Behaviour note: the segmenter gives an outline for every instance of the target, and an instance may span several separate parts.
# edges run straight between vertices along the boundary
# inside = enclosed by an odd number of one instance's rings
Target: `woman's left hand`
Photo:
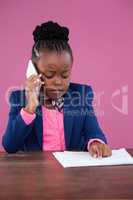
[[[110,148],[107,144],[99,143],[101,142],[94,141],[93,143],[92,141],[92,145],[91,143],[88,150],[92,157],[98,158],[99,157],[107,157],[112,155],[112,152]]]

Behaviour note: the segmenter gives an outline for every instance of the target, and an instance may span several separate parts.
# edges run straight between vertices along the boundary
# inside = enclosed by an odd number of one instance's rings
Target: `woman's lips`
[[[48,91],[53,92],[59,93],[57,92],[63,92],[65,90],[52,90],[52,89]]]
[[[55,97],[54,98],[62,96],[65,92],[63,91],[65,90],[56,90],[50,89],[46,91],[47,95],[51,97]]]

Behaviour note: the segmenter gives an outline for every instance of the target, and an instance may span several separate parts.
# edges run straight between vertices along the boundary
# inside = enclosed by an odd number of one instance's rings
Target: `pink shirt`
[[[65,145],[64,128],[64,121],[63,113],[60,112],[56,110],[52,110],[45,108],[47,107],[42,106],[43,120],[43,151],[61,151],[65,150]],[[31,123],[35,118],[36,116],[35,114],[31,114],[27,112],[22,108],[20,112],[22,118],[27,125]],[[94,141],[99,141],[100,143],[104,143],[103,141],[97,138],[93,138],[95,139],[90,139],[88,143],[87,148],[89,151],[90,144]]]
[[[47,107],[42,106],[43,120],[43,149],[44,151],[51,150],[56,151],[54,150],[60,151],[64,151],[65,149],[64,129],[63,113],[60,112],[54,109],[52,110],[45,108]]]

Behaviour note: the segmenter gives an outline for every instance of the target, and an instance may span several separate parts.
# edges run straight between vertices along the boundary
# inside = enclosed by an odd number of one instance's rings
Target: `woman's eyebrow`
[[[70,68],[66,67],[67,68],[64,68],[60,71],[64,73],[65,72],[70,72]]]
[[[52,71],[46,70],[48,71],[43,72],[43,74],[49,74],[50,73],[55,74],[56,72],[57,71]]]
[[[56,67],[56,65],[51,63],[52,64],[48,64],[47,67],[51,69],[55,69]]]
[[[51,64],[53,63],[49,64],[48,63],[47,67],[53,69],[55,69],[57,67],[56,64]],[[65,69],[68,69],[69,67],[70,66],[65,64],[61,66]]]

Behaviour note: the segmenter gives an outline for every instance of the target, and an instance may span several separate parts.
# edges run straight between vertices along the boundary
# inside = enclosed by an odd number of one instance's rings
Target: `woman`
[[[84,151],[89,151],[92,156],[98,157],[111,155],[111,149],[109,148],[104,134],[100,128],[93,110],[92,104],[93,96],[92,88],[89,86],[81,84],[71,83],[70,80],[71,71],[73,63],[73,54],[70,46],[68,42],[69,30],[67,27],[63,27],[58,24],[51,21],[49,21],[36,27],[33,33],[35,43],[32,49],[32,55],[31,60],[35,67],[38,74],[36,75],[31,75],[26,81],[25,86],[25,90],[21,91],[20,90],[12,92],[10,98],[11,110],[10,108],[8,124],[2,141],[5,150],[10,153],[14,153],[20,150],[23,151],[61,151],[65,150]]]

